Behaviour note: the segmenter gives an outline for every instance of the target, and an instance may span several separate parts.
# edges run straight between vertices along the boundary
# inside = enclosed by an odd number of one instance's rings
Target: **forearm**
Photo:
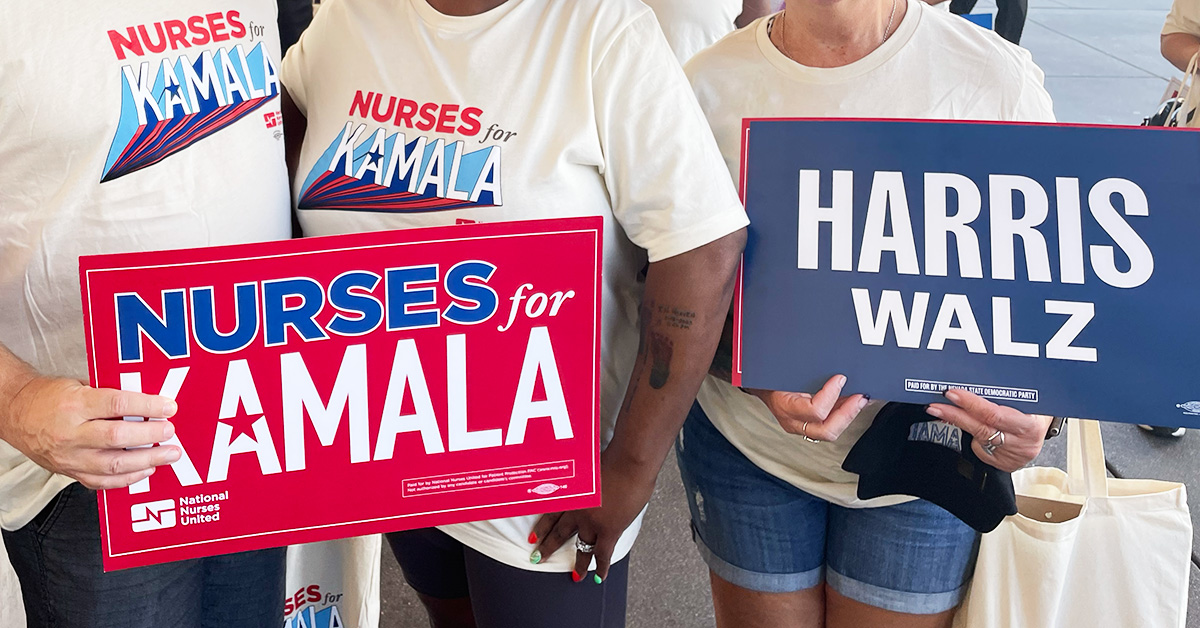
[[[1162,56],[1182,71],[1186,71],[1188,64],[1200,48],[1200,37],[1187,33],[1180,33],[1162,35],[1160,45]]]
[[[13,400],[26,384],[37,376],[37,372],[30,366],[15,355],[4,345],[0,343],[0,439],[4,439],[9,420],[9,411],[12,407]]]
[[[727,314],[721,334],[708,374],[727,382],[732,382],[733,364],[733,313],[732,308]]]
[[[733,290],[736,267],[745,241],[745,234],[742,230],[695,250],[650,266],[641,311],[641,341],[623,406],[620,411],[613,440],[605,453],[606,462],[618,464],[623,471],[641,474],[652,479],[657,472],[682,424],[711,363],[727,315]]]

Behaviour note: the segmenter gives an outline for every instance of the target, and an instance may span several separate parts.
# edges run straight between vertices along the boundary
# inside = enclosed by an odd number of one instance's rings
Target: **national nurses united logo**
[[[473,147],[490,139],[506,141],[517,134],[496,129],[494,125],[485,131],[483,140],[470,142],[432,137],[349,121],[331,141],[304,180],[298,205],[300,209],[348,210],[383,212],[423,212],[502,205],[501,174],[501,150],[499,146]],[[424,103],[359,90],[349,113],[398,127],[472,137],[480,133],[479,108],[433,103]]]
[[[244,23],[236,10],[107,31],[118,60],[134,57],[134,61],[121,67],[121,114],[101,178],[102,182],[110,181],[155,164],[234,123],[277,97],[279,93],[277,70],[261,40],[251,47],[254,40],[265,34],[265,27]],[[135,58],[171,50],[175,52],[199,46],[245,38],[251,41],[200,51],[187,51],[156,61],[144,60],[137,62]]]

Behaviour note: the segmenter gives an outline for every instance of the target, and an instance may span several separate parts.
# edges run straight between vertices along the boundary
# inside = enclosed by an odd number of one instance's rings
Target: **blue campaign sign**
[[[836,372],[848,375],[847,393],[863,392],[880,399],[930,404],[951,384],[1028,412],[1200,428],[1200,132],[1166,129],[907,121],[817,120],[747,120],[744,136],[742,186],[751,223],[735,322],[735,380],[748,387],[813,392]]]

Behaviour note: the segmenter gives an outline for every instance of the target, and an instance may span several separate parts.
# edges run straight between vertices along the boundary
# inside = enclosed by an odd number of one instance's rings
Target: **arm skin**
[[[601,456],[603,504],[601,508],[546,515],[537,521],[530,543],[540,542],[531,560],[552,554],[575,534],[595,545],[596,575],[605,579],[617,540],[650,500],[658,473],[684,421],[712,359],[731,300],[737,264],[746,240],[743,229],[699,248],[650,265],[641,310],[641,341],[623,406],[619,413],[613,440]],[[577,581],[586,573],[593,555],[577,552],[574,576]]]
[[[169,439],[175,432],[168,421],[133,422],[109,419],[128,415],[167,419],[177,411],[175,402],[164,397],[109,389],[94,389],[71,379],[42,376],[0,344],[0,438],[47,470],[68,476],[93,489],[111,489],[125,487],[151,475],[155,467],[177,461],[181,452],[176,446],[146,447]]]
[[[1186,71],[1188,64],[1200,48],[1200,38],[1192,34],[1179,32],[1162,35],[1160,41],[1160,47],[1163,57],[1169,61],[1181,71]]]

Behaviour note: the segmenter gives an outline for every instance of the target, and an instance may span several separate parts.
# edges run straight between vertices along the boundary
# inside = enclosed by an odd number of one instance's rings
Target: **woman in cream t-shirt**
[[[859,500],[856,476],[841,469],[843,459],[885,403],[853,392],[855,384],[838,375],[816,394],[741,390],[714,376],[706,380],[676,448],[690,504],[697,545],[711,571],[718,628],[820,626],[839,628],[876,625],[947,626],[970,577],[978,537],[975,531],[932,503],[901,496]],[[802,117],[945,119],[1004,121],[1054,121],[1051,102],[1029,53],[962,19],[916,0],[790,0],[782,13],[756,21],[695,56],[685,68],[733,177],[739,172],[742,118]],[[975,435],[973,448],[981,461],[1007,472],[1024,465],[1039,452],[1048,420],[987,402],[965,391],[951,391],[947,403],[932,404],[928,421],[940,420]],[[995,413],[1006,440],[990,454],[982,445],[993,432],[980,419]]]

